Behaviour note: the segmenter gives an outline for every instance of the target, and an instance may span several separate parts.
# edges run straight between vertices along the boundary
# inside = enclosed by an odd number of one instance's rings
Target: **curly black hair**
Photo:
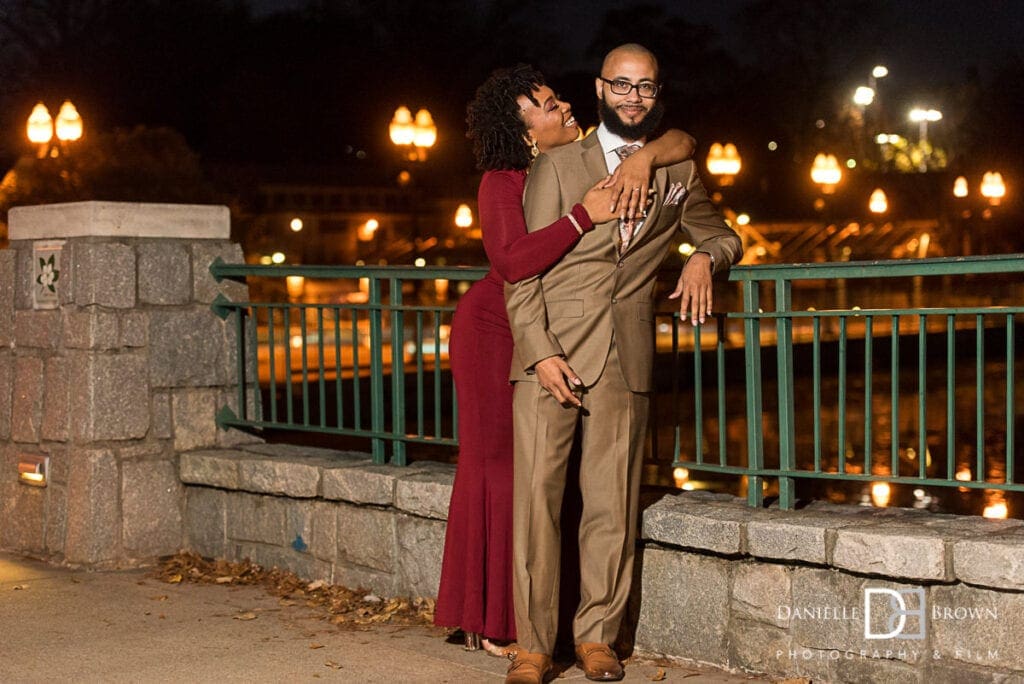
[[[543,75],[528,64],[519,64],[514,67],[495,70],[477,90],[474,99],[467,105],[467,136],[472,142],[477,165],[481,171],[494,170],[515,170],[527,168],[531,161],[530,149],[525,140],[527,130],[516,99],[521,95],[528,97],[534,104],[538,104],[532,94],[534,90],[546,84]]]

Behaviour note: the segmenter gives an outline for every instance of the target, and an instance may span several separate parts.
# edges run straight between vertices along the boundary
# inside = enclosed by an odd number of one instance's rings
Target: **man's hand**
[[[573,392],[573,388],[582,389],[582,381],[573,371],[564,359],[558,356],[553,356],[542,360],[535,364],[534,369],[540,384],[564,407],[582,407],[582,402]]]
[[[711,257],[707,253],[697,252],[690,256],[683,268],[675,289],[669,296],[670,300],[681,297],[680,306],[680,312],[682,320],[686,320],[688,310],[693,325],[705,323],[705,317],[712,312],[712,289]]]

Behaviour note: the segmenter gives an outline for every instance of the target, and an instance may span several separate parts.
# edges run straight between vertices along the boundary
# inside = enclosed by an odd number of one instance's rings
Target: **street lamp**
[[[963,176],[959,176],[954,180],[953,193],[954,197],[962,199],[968,196],[968,186],[967,179]]]
[[[468,204],[463,203],[458,206],[454,216],[454,223],[456,227],[464,229],[473,225],[473,214],[471,209]]]
[[[875,96],[875,91],[873,88],[866,86],[860,86],[856,88],[853,98],[853,102],[861,107],[865,107],[873,103]]]
[[[410,161],[425,161],[427,157],[427,150],[435,144],[437,137],[437,128],[428,109],[419,109],[414,118],[409,108],[403,105],[397,108],[389,126],[389,135],[392,143],[404,150],[406,158]]]
[[[37,103],[29,116],[26,127],[27,136],[30,142],[39,145],[38,157],[42,158],[47,156],[56,157],[60,155],[60,145],[79,140],[83,134],[83,121],[76,108],[69,99],[62,104],[55,121],[51,116],[47,107],[41,102]],[[55,134],[59,142],[56,146],[50,145]]]
[[[711,145],[706,160],[708,171],[719,179],[719,185],[724,186],[732,185],[734,178],[739,172],[742,166],[741,158],[736,147],[733,143],[723,144],[716,142]]]
[[[831,194],[835,192],[835,187],[840,181],[842,177],[842,172],[836,156],[831,154],[819,153],[815,158],[810,173],[812,181],[821,186],[823,194]]]
[[[872,193],[869,200],[869,210],[875,214],[884,214],[888,209],[888,203],[886,193],[880,188],[876,188]]]
[[[1006,192],[1006,188],[1002,178],[1001,173],[988,171],[984,173],[980,191],[981,195],[987,199],[990,205],[995,206],[999,205]]]

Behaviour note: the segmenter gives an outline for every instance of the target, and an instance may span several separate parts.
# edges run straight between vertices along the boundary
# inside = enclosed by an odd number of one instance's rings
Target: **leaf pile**
[[[212,584],[261,586],[270,594],[278,597],[280,605],[289,606],[301,605],[325,609],[332,624],[357,627],[377,624],[398,625],[429,625],[433,622],[435,599],[422,597],[412,599],[404,597],[382,598],[365,589],[353,589],[319,580],[309,582],[298,577],[292,572],[275,568],[267,569],[246,559],[240,562],[206,559],[192,552],[183,552],[161,559],[152,576],[161,581],[173,584],[184,582]]]

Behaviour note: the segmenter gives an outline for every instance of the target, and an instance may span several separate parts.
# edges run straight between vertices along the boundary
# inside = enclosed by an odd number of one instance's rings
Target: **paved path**
[[[501,682],[507,663],[479,652],[465,652],[460,646],[444,642],[443,632],[435,628],[379,626],[363,631],[336,627],[323,620],[324,612],[304,606],[285,606],[259,586],[173,585],[148,577],[145,570],[96,572],[74,571],[0,553],[0,682],[286,682],[324,680],[347,682]],[[752,679],[695,666],[632,662],[627,665],[627,682],[650,682],[664,669],[664,681],[725,684]],[[564,680],[586,681],[579,669],[571,668],[562,675]],[[256,618],[236,619],[251,613]]]

